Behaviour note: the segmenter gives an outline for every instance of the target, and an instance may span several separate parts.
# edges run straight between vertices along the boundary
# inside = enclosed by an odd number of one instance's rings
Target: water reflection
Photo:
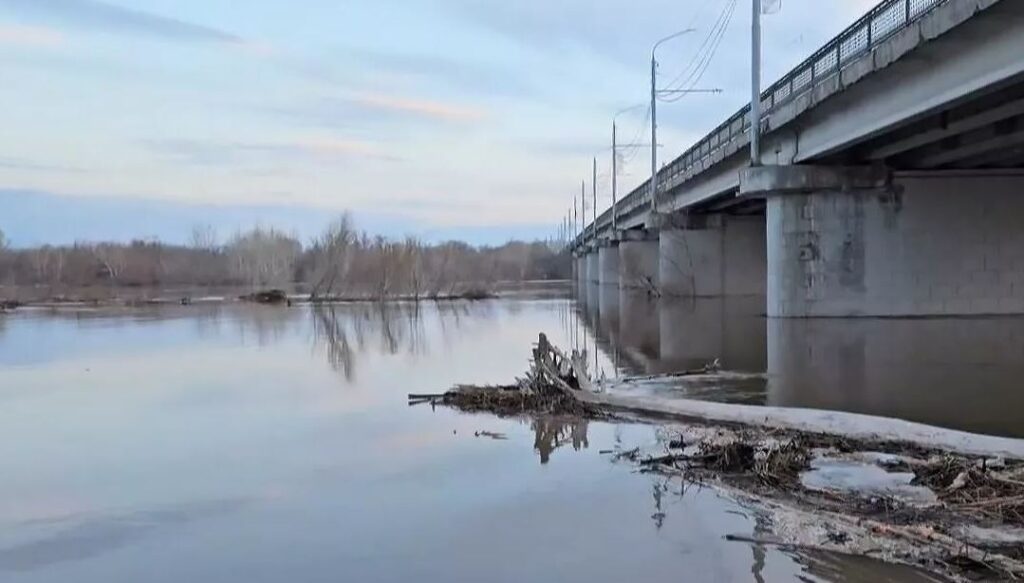
[[[947,319],[861,319],[769,320],[768,325],[768,403],[775,405],[835,409],[902,418],[974,431],[1024,437],[1024,320],[1020,318],[955,318]]]
[[[681,572],[696,580],[744,581],[754,568],[770,581],[798,580],[802,567],[792,555],[723,540],[724,534],[750,531],[754,524],[735,502],[699,489],[677,497],[673,485],[610,463],[599,451],[652,443],[655,431],[649,426],[559,418],[507,419],[406,406],[410,391],[437,392],[456,382],[497,383],[523,373],[529,344],[544,329],[561,346],[575,339],[594,346],[586,313],[568,301],[496,302],[406,306],[344,305],[279,309],[253,306],[165,308],[71,315],[28,312],[11,317],[0,343],[0,423],[6,439],[0,440],[0,568],[9,579],[48,583],[72,581],[234,582],[435,581],[677,581]],[[632,333],[623,317],[617,326],[599,310],[598,327],[615,347]],[[339,377],[353,378],[345,390],[338,390]],[[662,358],[658,332],[652,358]],[[611,358],[601,354],[601,368],[612,367]]]
[[[643,292],[620,292],[606,288],[599,289],[600,299],[598,310],[589,305],[581,311],[588,331],[596,338],[598,345],[616,364],[616,370],[628,374],[654,374],[674,372],[700,367],[716,359],[732,370],[760,372],[765,370],[767,357],[765,322],[763,315],[763,297],[737,298],[656,299]]]
[[[576,314],[585,329],[582,342],[589,337],[618,374],[657,374],[697,368],[718,358],[726,369],[748,372],[767,372],[769,380],[746,383],[740,392],[720,391],[684,395],[692,397],[840,410],[900,418],[973,431],[1024,437],[1024,390],[1019,389],[1024,375],[1024,318],[866,319],[768,319],[763,316],[764,298],[653,299],[642,293],[619,293],[617,303],[611,291],[590,284]]]
[[[490,318],[493,306],[486,302],[453,302],[436,304],[428,315],[436,319],[439,336],[430,339],[426,329],[426,312],[421,303],[386,303],[364,302],[356,303],[315,305],[311,307],[314,338],[315,345],[324,352],[330,365],[351,383],[355,378],[359,353],[369,350],[379,354],[425,356],[429,354],[431,342],[446,345],[451,336],[458,333],[464,319],[471,318],[477,320]]]
[[[532,419],[530,423],[534,434],[534,449],[538,454],[542,465],[548,463],[554,450],[565,445],[570,445],[575,452],[589,447],[588,432],[589,420],[575,417],[541,416]]]

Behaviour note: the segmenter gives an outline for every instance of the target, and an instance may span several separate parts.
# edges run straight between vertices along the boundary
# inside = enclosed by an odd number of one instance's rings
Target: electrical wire
[[[664,91],[676,92],[675,94],[658,97],[660,101],[670,103],[678,101],[684,97],[700,82],[714,58],[722,42],[734,15],[738,0],[727,0],[720,14],[713,27],[693,58],[679,75],[669,83]]]

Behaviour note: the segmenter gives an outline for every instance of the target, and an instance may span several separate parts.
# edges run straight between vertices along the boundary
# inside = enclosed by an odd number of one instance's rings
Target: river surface
[[[749,387],[733,397],[749,401],[898,408],[937,390],[917,417],[943,419],[938,402],[949,394],[929,376],[905,398],[881,395],[912,375],[894,375],[868,396],[841,394],[871,374],[878,340],[894,361],[928,353],[928,346],[901,346],[912,338],[859,326],[835,337],[815,323],[777,330],[754,312],[709,307],[667,314],[649,304],[616,304],[615,316],[566,299],[504,300],[413,305],[352,304],[318,308],[211,305],[125,309],[23,310],[0,317],[0,581],[47,583],[185,582],[616,581],[918,581],[927,579],[913,571],[827,555],[809,555],[724,540],[724,534],[757,534],[769,527],[746,507],[712,492],[636,472],[628,463],[614,463],[600,451],[651,444],[655,435],[652,426],[549,418],[502,419],[407,404],[406,394],[442,392],[455,383],[504,383],[526,369],[529,346],[543,330],[559,345],[598,345],[595,367],[603,373],[667,370],[720,358],[727,367],[780,372],[793,388]],[[972,403],[963,408],[965,425],[999,429],[1021,412],[994,412]],[[956,344],[975,339],[970,325],[958,336],[936,341]],[[822,343],[802,336],[807,330],[830,338]],[[961,378],[999,379],[976,371]],[[794,355],[772,355],[779,343]],[[836,380],[850,385],[816,386]]]
[[[1024,437],[1024,317],[868,318],[765,319],[763,297],[651,301],[647,296],[605,292],[592,285],[582,295],[579,321],[586,331],[583,338],[596,335],[598,346],[614,360],[608,374],[654,374],[697,368],[717,359],[728,370],[766,373],[766,379],[723,391],[667,392],[679,396],[758,404],[840,410],[904,419],[980,433]]]

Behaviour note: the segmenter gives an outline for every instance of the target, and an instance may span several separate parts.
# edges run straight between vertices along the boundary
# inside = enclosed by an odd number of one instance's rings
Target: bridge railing
[[[852,60],[870,51],[896,33],[908,27],[933,9],[951,0],[885,0],[871,10],[767,89],[761,95],[762,121],[776,109],[808,91],[837,74]],[[708,168],[713,155],[736,138],[750,131],[750,105],[747,104],[682,154],[658,171],[659,191],[697,167]],[[586,229],[579,243],[583,243],[605,228],[610,228],[612,212],[616,210],[618,218],[627,217],[650,206],[649,179],[617,202],[615,209],[607,209]]]

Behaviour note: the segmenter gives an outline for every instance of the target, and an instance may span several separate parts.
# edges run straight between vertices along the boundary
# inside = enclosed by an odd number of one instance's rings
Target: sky
[[[659,157],[663,163],[673,158],[749,101],[750,0],[245,0],[0,0],[0,228],[15,245],[140,237],[185,241],[192,224],[211,224],[224,235],[254,223],[280,226],[308,239],[345,209],[351,211],[360,226],[384,235],[417,235],[429,240],[457,238],[480,244],[554,235],[585,179],[589,203],[592,159],[598,157],[598,210],[610,205],[611,121],[616,112],[648,100],[650,51],[654,40],[688,27],[696,30],[658,48],[659,84],[667,86],[687,67],[730,3],[736,4],[720,45],[696,88],[721,89],[721,94],[690,94],[674,103],[659,104]],[[763,20],[765,86],[780,77],[875,4],[874,0],[781,0],[781,9]],[[645,179],[650,162],[648,148],[623,148],[618,188],[623,195]],[[620,143],[650,143],[642,105],[618,116]]]

